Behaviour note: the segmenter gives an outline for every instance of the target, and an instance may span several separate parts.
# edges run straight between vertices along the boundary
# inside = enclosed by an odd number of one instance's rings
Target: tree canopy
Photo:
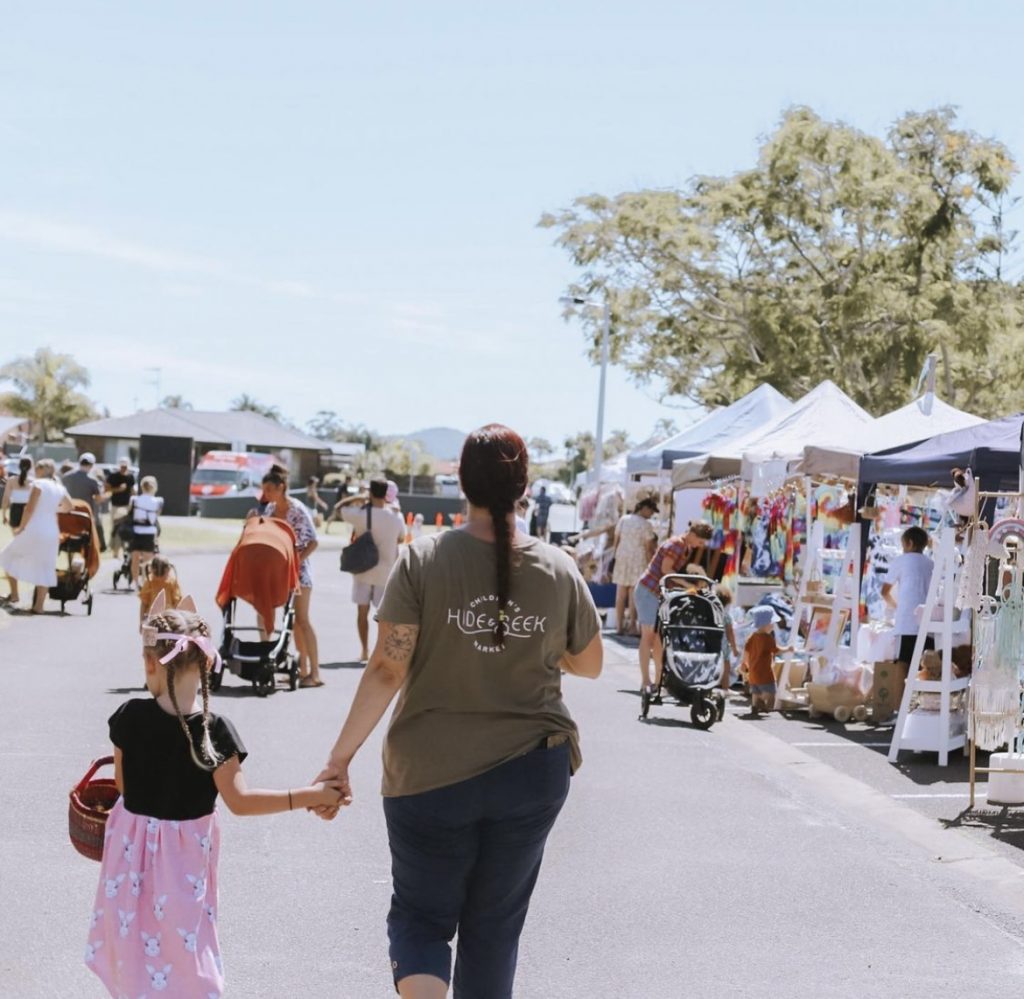
[[[10,382],[14,388],[0,396],[0,409],[31,420],[36,437],[42,442],[62,438],[65,428],[97,415],[93,404],[79,389],[89,386],[89,377],[86,369],[69,354],[59,353],[45,347],[37,349],[32,356],[18,358],[0,367],[0,381]]]
[[[828,377],[877,416],[909,400],[927,354],[935,351],[942,358],[942,394],[949,402],[984,415],[997,415],[1024,404],[1024,362],[1014,344],[1023,317],[1019,289],[1004,279],[1004,264],[1016,236],[1003,223],[1017,166],[1003,144],[958,127],[955,110],[946,107],[902,115],[883,139],[823,118],[804,106],[785,111],[778,128],[762,141],[757,166],[726,177],[696,177],[682,190],[648,190],[578,198],[570,208],[541,217],[582,272],[567,293],[587,300],[606,295],[612,310],[611,356],[640,382],[659,381],[666,392],[707,405],[725,405],[764,381],[795,398]],[[580,310],[596,358],[600,321]]]

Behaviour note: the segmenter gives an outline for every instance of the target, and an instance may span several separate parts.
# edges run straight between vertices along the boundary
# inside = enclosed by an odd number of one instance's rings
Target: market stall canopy
[[[600,483],[625,483],[627,476],[627,465],[628,453],[624,452],[602,462],[601,476]],[[594,481],[594,471],[592,468],[577,474],[575,484],[578,489]]]
[[[707,486],[730,476],[749,475],[755,463],[800,457],[807,445],[838,446],[856,437],[859,428],[870,424],[874,419],[831,381],[826,380],[795,403],[768,425],[735,439],[725,447],[712,453],[674,461],[672,467],[672,482],[675,489]]]
[[[729,406],[714,410],[678,434],[652,447],[629,455],[627,466],[628,474],[656,473],[671,468],[674,460],[715,452],[733,440],[764,427],[792,409],[793,404],[769,384],[763,384]]]
[[[951,469],[970,467],[985,489],[998,490],[1017,490],[1021,466],[1023,413],[1007,417],[939,435],[930,439],[906,446],[864,456],[860,462],[859,478],[862,483],[885,483],[897,485],[951,486]]]
[[[905,446],[932,438],[940,434],[980,425],[986,421],[981,418],[958,409],[928,393],[920,398],[875,420],[871,425],[858,432],[856,439],[848,442],[846,447],[809,446],[804,449],[803,457],[790,468],[791,472],[808,475],[833,475],[851,479],[857,479],[861,456]]]

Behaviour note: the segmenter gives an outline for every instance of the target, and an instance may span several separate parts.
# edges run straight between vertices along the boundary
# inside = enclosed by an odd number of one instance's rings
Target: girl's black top
[[[190,820],[208,815],[213,811],[217,794],[212,772],[200,768],[195,763],[177,717],[163,710],[153,697],[131,699],[120,706],[109,719],[110,739],[121,750],[125,808],[132,813],[167,820]],[[242,763],[247,755],[244,745],[229,719],[210,713],[210,736],[219,757],[218,765],[236,755]],[[198,756],[202,742],[202,712],[196,712],[185,717]]]

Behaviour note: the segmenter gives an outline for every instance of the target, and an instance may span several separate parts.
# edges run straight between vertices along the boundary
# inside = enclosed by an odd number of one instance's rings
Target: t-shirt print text
[[[498,653],[503,649],[492,641],[485,641],[476,636],[493,636],[498,614],[498,595],[490,594],[474,598],[465,609],[448,609],[447,624],[454,625],[465,635],[472,637],[475,650],[486,653]],[[521,606],[510,600],[507,605],[507,638],[525,639],[545,632],[547,616],[524,614]]]

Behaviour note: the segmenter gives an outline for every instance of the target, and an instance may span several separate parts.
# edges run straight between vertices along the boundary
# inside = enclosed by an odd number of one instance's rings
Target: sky
[[[537,218],[584,194],[682,186],[690,176],[746,169],[785,108],[797,103],[879,135],[905,110],[957,104],[962,125],[1001,140],[1024,162],[1020,56],[1024,6],[1014,3],[922,2],[619,2],[315,2],[39,3],[6,1],[0,32],[0,364],[44,345],[72,353],[91,373],[89,395],[116,416],[152,406],[164,395],[182,395],[198,409],[220,409],[245,392],[301,424],[323,408],[389,435],[437,425],[467,429],[495,419],[555,443],[596,423],[598,371],[588,360],[579,322],[564,322],[558,300],[576,271]],[[642,440],[664,416],[684,426],[696,413],[611,369],[604,425]]]

